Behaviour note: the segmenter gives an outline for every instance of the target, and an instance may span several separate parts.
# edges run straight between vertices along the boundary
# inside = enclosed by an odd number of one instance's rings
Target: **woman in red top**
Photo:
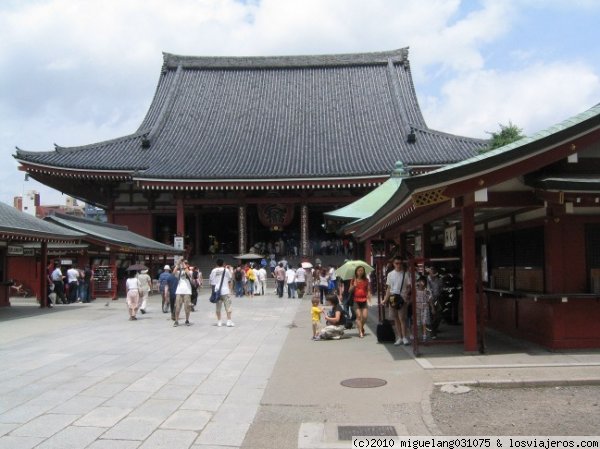
[[[355,274],[352,280],[349,288],[349,292],[353,297],[354,302],[356,306],[356,322],[360,338],[364,338],[364,326],[368,317],[368,307],[370,304],[370,295],[369,280],[366,275],[364,267],[360,266],[355,269]]]

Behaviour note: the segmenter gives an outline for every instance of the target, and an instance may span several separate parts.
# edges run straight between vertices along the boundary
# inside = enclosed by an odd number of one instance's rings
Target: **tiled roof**
[[[135,172],[134,177],[141,179],[253,179],[266,176],[283,179],[386,175],[398,159],[406,165],[440,165],[460,161],[472,156],[485,145],[485,141],[431,131],[423,120],[415,93],[406,49],[387,52],[341,55],[251,58],[188,57],[165,54],[163,67],[154,99],[140,128],[133,134],[112,140],[79,147],[61,148],[46,152],[18,151],[15,157],[23,162],[82,170],[124,170]],[[412,128],[416,137],[414,144],[406,141]]]
[[[400,188],[390,197],[378,202],[373,213],[362,221],[357,235],[362,238],[382,223],[385,218],[410,201],[411,197],[416,191],[429,189],[449,184],[456,180],[493,170],[498,170],[521,161],[526,158],[545,151],[550,147],[596,129],[600,128],[600,103],[591,108],[532,135],[498,148],[440,168],[421,175],[404,178]],[[579,189],[585,191],[595,191],[598,187],[599,182],[597,178],[588,178],[582,176],[578,178],[542,179],[537,187],[554,187],[560,190]]]
[[[158,242],[140,235],[128,230],[127,226],[122,226],[94,221],[87,219],[72,217],[64,215],[53,215],[45,218],[50,221],[61,227],[70,229],[84,234],[88,237],[99,240],[105,243],[117,245],[130,248],[136,251],[142,251],[151,254],[180,254],[181,250],[176,250],[171,246]]]
[[[56,241],[81,239],[84,235],[83,234],[70,230],[58,225],[44,221],[28,214],[24,213],[13,207],[4,203],[0,202],[0,234],[11,235],[21,238],[25,238],[29,237],[44,241],[51,240]]]

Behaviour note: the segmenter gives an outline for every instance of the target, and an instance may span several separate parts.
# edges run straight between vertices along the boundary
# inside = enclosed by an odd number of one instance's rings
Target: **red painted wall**
[[[153,220],[152,216],[149,212],[135,213],[123,213],[118,211],[114,213],[113,223],[119,225],[127,226],[129,230],[149,238],[153,238]]]
[[[7,273],[6,278],[15,280],[17,284],[23,283],[27,288],[33,292],[35,296],[39,298],[38,289],[39,291],[39,272],[38,263],[35,257],[15,256],[7,257]]]
[[[600,347],[600,327],[596,324],[600,322],[600,299],[577,299],[569,298],[565,304],[559,299],[547,299],[535,301],[531,298],[523,298],[517,299],[505,296],[501,297],[494,293],[488,293],[488,326],[515,337],[529,340],[554,350],[565,349],[573,349],[596,348]]]

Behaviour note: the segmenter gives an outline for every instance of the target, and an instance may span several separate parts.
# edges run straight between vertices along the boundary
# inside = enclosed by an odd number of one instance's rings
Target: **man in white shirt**
[[[304,268],[303,268],[301,264],[298,269],[296,271],[296,286],[299,298],[303,298],[305,292],[306,286],[306,272]]]
[[[285,273],[288,294],[288,298],[291,299],[296,297],[296,272],[293,268],[292,265],[289,265],[288,268]]]
[[[265,267],[261,266],[261,267],[258,271],[258,293],[256,294],[265,295],[267,288],[267,272]]]
[[[184,260],[179,262],[175,267],[173,274],[178,280],[177,288],[175,292],[176,296],[175,319],[173,326],[175,327],[180,326],[178,322],[182,304],[184,305],[186,318],[185,325],[190,326],[189,318],[191,311],[191,292],[192,294],[191,282],[193,275],[192,271],[189,268],[188,260]]]
[[[69,288],[68,301],[70,303],[74,303],[78,301],[77,294],[78,290],[79,270],[76,269],[75,264],[67,270],[67,280]]]
[[[51,274],[51,278],[55,288],[54,290],[56,294],[56,305],[59,301],[63,304],[67,303],[64,292],[64,279],[60,265],[60,261],[54,261],[54,269]]]
[[[224,266],[224,260],[219,258],[216,262],[217,266],[211,271],[209,279],[213,291],[220,290],[219,300],[215,304],[216,308],[217,326],[222,327],[221,314],[222,305],[224,305],[227,317],[226,327],[234,327],[235,325],[231,319],[232,315],[232,305],[230,295],[230,285],[232,278],[232,271]]]
[[[407,317],[408,300],[410,296],[411,282],[410,275],[405,271],[401,257],[395,257],[393,262],[394,266],[394,270],[388,273],[386,281],[387,288],[382,304],[390,303],[390,312],[394,319],[396,331],[396,340],[394,345],[409,344],[406,321]]]

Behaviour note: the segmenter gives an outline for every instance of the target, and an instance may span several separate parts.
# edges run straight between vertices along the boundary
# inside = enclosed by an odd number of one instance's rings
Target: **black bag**
[[[396,309],[400,309],[404,304],[404,300],[401,295],[397,294],[394,294],[390,295],[389,300],[390,306]]]
[[[395,335],[392,324],[391,320],[384,319],[383,322],[379,323],[376,330],[377,336],[377,341],[380,343],[391,342],[395,342]]]

